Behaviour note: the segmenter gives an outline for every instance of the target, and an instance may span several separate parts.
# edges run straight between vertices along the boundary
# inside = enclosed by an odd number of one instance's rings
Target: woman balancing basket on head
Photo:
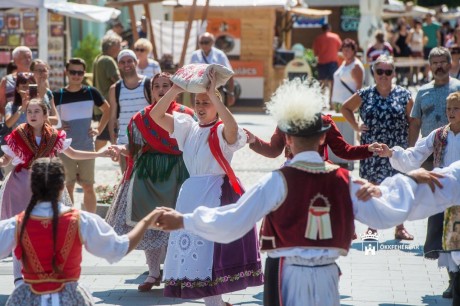
[[[175,208],[181,212],[190,212],[200,205],[216,207],[235,202],[243,192],[229,164],[235,151],[243,147],[247,140],[246,134],[237,124],[233,116],[223,103],[216,89],[225,79],[224,74],[231,75],[230,71],[220,65],[188,65],[178,71],[173,80],[189,90],[195,90],[195,113],[199,121],[197,123],[189,116],[175,112],[171,115],[167,111],[175,96],[185,90],[176,84],[164,95],[150,113],[154,121],[171,134],[177,141],[179,149],[183,151],[184,162],[191,176],[183,183]],[[263,282],[263,277],[255,227],[252,228],[244,237],[230,244],[214,243],[184,230],[172,233],[170,235],[164,270],[164,276],[166,283],[164,294],[169,297],[192,298],[192,299],[203,298],[206,305],[223,305],[222,294],[244,289],[251,286],[260,286]]]

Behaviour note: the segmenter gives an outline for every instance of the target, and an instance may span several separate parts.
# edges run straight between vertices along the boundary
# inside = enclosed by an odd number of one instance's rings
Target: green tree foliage
[[[79,42],[79,48],[73,50],[73,56],[78,57],[84,59],[87,65],[86,72],[92,72],[93,61],[100,52],[100,43],[98,39],[89,33],[84,39]]]

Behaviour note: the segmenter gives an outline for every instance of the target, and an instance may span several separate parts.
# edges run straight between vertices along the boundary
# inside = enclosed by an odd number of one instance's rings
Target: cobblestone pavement
[[[424,260],[422,256],[422,248],[426,233],[426,220],[406,223],[407,230],[415,236],[415,240],[409,243],[393,240],[393,229],[379,231],[380,247],[374,256],[364,254],[360,238],[354,241],[348,256],[340,259],[338,263],[343,273],[340,280],[341,304],[349,306],[396,305],[451,305],[451,300],[442,299],[441,294],[448,284],[448,277],[445,270],[439,270],[435,261]],[[85,252],[83,261],[81,283],[93,292],[97,305],[204,305],[202,300],[190,301],[162,297],[162,287],[147,293],[137,293],[137,285],[143,281],[147,270],[143,252],[134,250],[120,262],[112,265]],[[246,147],[236,153],[232,164],[236,172],[246,187],[252,186],[261,176],[283,164],[285,158],[270,159],[261,157]],[[235,116],[240,125],[265,139],[269,139],[274,129],[275,125],[268,116],[260,114],[248,114],[240,113]],[[225,295],[224,300],[235,305],[262,305],[262,287],[256,287]],[[4,304],[13,287],[11,257],[0,261],[0,305]],[[118,166],[106,159],[98,159],[96,163],[96,184],[107,184],[116,183]],[[356,222],[358,235],[366,230],[366,226]],[[80,203],[82,198],[81,188],[76,190],[76,203]]]

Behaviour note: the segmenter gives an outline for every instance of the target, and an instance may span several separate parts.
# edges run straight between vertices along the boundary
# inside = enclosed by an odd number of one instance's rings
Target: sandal
[[[138,291],[141,292],[147,292],[151,290],[153,286],[157,286],[156,287],[160,286],[161,279],[161,275],[157,277],[157,278],[149,276],[147,277],[156,280],[153,282],[148,282],[146,281],[138,286]]]
[[[401,228],[396,227],[395,232],[395,239],[400,240],[413,240],[414,238],[414,236],[407,232],[407,230],[403,227],[399,227]]]

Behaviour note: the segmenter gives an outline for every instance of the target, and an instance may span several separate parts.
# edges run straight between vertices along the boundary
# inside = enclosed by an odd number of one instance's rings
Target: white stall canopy
[[[422,18],[428,13],[435,15],[436,11],[427,8],[409,3],[406,4],[401,1],[395,0],[389,0],[387,4],[384,5],[384,9],[383,13],[382,18],[386,19],[402,17]]]
[[[54,13],[74,18],[96,22],[106,22],[113,18],[120,16],[120,10],[113,8],[67,2],[67,0],[16,0],[12,1],[0,1],[0,8],[39,8],[39,58],[46,59],[48,58],[48,23],[47,12],[50,11]]]

